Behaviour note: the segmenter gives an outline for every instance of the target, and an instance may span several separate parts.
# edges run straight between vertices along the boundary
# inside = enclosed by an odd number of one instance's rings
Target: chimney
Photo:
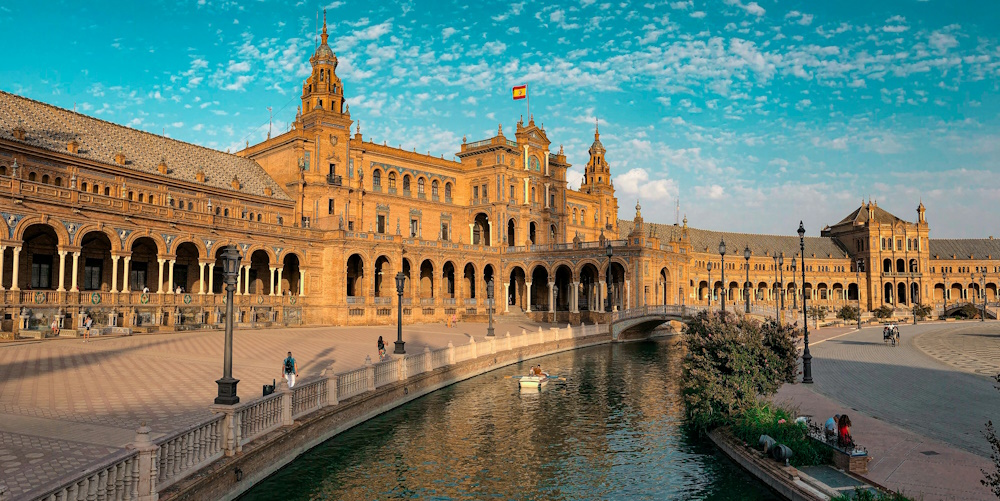
[[[272,188],[268,186],[269,187],[265,187],[264,192],[265,196],[270,197],[273,195],[273,191]]]
[[[77,154],[79,150],[80,143],[77,140],[73,139],[67,145],[67,149],[70,153]]]
[[[241,185],[240,182],[236,176],[235,175],[231,182],[231,185],[232,189],[236,190],[240,190]]]
[[[166,175],[168,172],[167,163],[166,165],[165,159],[161,158],[161,160],[157,167],[158,173]]]
[[[126,158],[124,154],[120,149],[115,155],[114,159],[117,164],[125,166],[126,162]]]
[[[19,125],[12,130],[13,137],[20,141],[25,141],[26,133],[25,129]]]
[[[204,183],[206,178],[204,172],[200,168],[196,175],[197,182]]]

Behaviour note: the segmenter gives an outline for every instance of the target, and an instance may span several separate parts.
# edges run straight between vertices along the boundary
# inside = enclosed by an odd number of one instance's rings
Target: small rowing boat
[[[523,389],[528,388],[535,389],[539,389],[547,383],[548,379],[551,379],[546,374],[541,376],[523,376],[519,378],[519,387]]]

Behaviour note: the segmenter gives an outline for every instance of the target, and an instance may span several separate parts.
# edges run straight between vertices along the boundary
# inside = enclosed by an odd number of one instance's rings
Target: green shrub
[[[682,383],[682,393],[686,406],[687,424],[700,432],[733,422],[733,417],[756,405],[760,396],[771,396],[784,382],[794,382],[797,372],[796,349],[792,340],[792,329],[788,326],[779,326],[774,322],[761,323],[751,318],[702,312],[686,327],[685,340],[688,354],[683,363],[684,375]]]
[[[734,418],[731,428],[734,435],[753,447],[757,445],[760,436],[765,434],[775,439],[777,443],[786,445],[794,452],[790,462],[793,466],[804,466],[826,464],[831,461],[832,449],[809,438],[807,425],[795,423],[793,413],[787,410],[770,403],[759,403]]]
[[[876,318],[883,319],[887,319],[892,317],[894,312],[893,308],[886,305],[884,305],[874,310],[873,309],[873,313]]]
[[[914,313],[918,318],[922,320],[930,316],[933,310],[931,306],[923,304],[919,304],[914,307]]]
[[[955,316],[959,316],[964,318],[969,319],[977,318],[980,312],[979,308],[971,304],[967,303],[954,313]]]
[[[857,321],[860,315],[860,311],[858,307],[850,305],[846,305],[837,312],[836,317],[843,320],[847,322],[852,322]]]
[[[831,499],[831,501],[913,501],[912,498],[907,497],[898,492],[885,493],[880,491],[874,493],[870,490],[858,488],[856,487],[854,492],[850,494],[842,494]]]

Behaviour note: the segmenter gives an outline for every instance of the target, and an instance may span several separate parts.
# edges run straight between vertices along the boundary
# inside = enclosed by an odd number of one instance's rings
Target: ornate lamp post
[[[746,279],[744,288],[745,304],[745,313],[749,314],[750,312],[749,300],[750,292],[749,269],[749,261],[751,254],[748,246],[746,246],[744,251],[744,255],[746,262]]]
[[[797,271],[797,266],[796,259],[794,256],[791,263],[791,270],[793,274],[793,281],[795,276],[795,272]],[[797,304],[797,299],[798,291],[796,290],[793,294],[793,311],[798,311]]]
[[[802,357],[803,361],[803,383],[808,384],[813,383],[811,371],[811,361],[812,357],[809,350],[808,324],[808,320],[806,316],[807,308],[807,301],[803,290],[804,348]],[[804,287],[805,281],[805,270],[806,268],[804,260],[804,236],[806,231],[801,220],[800,225],[797,231],[800,238],[800,248],[802,259],[802,282]]]
[[[711,305],[712,297],[714,294],[714,286],[711,279],[712,264],[713,263],[709,261],[706,266],[707,266],[708,275],[709,281],[709,293],[708,300],[709,310],[711,310]]]
[[[947,298],[949,290],[947,282],[945,267],[942,267],[942,277],[944,290],[943,291],[944,307],[943,305],[942,319],[947,317]]]
[[[606,253],[608,260],[606,271],[607,292],[608,298],[607,296],[606,310],[608,313],[612,312],[612,289],[610,268],[611,264],[611,259],[613,255],[613,249],[611,244],[609,240],[606,247]]]
[[[860,286],[860,269],[862,265],[863,261],[859,258],[856,262],[856,273],[858,310],[857,321],[857,329],[860,330],[861,328],[861,309]]]
[[[780,327],[780,321],[779,317],[780,313],[778,301],[778,293],[776,290],[774,297],[776,313],[775,320]],[[779,267],[778,262],[778,258],[777,254],[772,256],[775,266],[775,284],[780,288],[780,284],[778,281],[778,273]],[[774,290],[774,288],[771,289]]]
[[[723,238],[719,245],[719,253],[721,257],[721,273],[722,289],[721,293],[720,300],[722,307],[722,312],[724,315],[726,305],[727,285],[725,279],[725,272],[724,259],[726,252],[726,246]]]
[[[404,355],[405,351],[404,347],[405,343],[402,339],[402,302],[406,277],[402,271],[399,271],[395,277],[398,298],[397,331],[397,339],[395,342],[395,348],[393,353],[399,355]]]
[[[234,405],[238,403],[237,388],[239,380],[232,378],[232,361],[234,297],[238,272],[241,260],[241,256],[236,246],[228,246],[222,255],[223,275],[225,284],[226,296],[225,342],[224,361],[224,373],[222,378],[216,381],[218,385],[218,394],[214,402],[221,405]]]
[[[487,283],[487,296],[488,318],[489,322],[487,332],[487,336],[491,337],[495,336],[493,324],[493,316],[494,294],[494,281],[492,277]]]

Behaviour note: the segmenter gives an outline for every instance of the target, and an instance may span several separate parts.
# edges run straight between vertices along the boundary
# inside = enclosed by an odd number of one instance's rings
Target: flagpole
[[[530,95],[528,91],[528,84],[525,84],[525,93],[527,109],[527,113],[529,116],[529,123],[531,119],[530,108]]]

